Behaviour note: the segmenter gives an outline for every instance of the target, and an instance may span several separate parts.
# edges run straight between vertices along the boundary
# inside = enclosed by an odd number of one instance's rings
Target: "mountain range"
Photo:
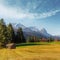
[[[48,33],[46,29],[44,28],[43,27],[40,31],[38,28],[34,27],[27,27],[20,23],[19,24],[13,23],[12,24],[12,25],[15,31],[20,27],[22,28],[23,32],[25,37],[31,36],[42,37],[47,38],[51,38],[49,37],[60,39],[60,36],[54,36]]]

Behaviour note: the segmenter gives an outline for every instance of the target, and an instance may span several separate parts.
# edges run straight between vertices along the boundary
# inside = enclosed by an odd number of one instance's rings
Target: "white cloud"
[[[12,9],[8,7],[6,7],[2,5],[0,5],[0,16],[4,17],[5,18],[24,18],[25,16],[26,15],[20,12],[17,12],[17,10],[12,8]]]
[[[43,13],[37,15],[36,18],[40,18],[40,19],[49,17],[54,15],[59,12],[60,12],[60,10],[53,10],[55,11],[51,11]]]
[[[30,13],[27,11],[25,11],[21,9],[20,9],[19,13],[18,10],[15,8],[10,8],[3,5],[0,5],[0,16],[3,18],[9,18],[22,19],[26,18],[33,19],[41,19],[49,17],[54,15],[58,12],[60,12],[60,10],[56,10],[43,13]]]

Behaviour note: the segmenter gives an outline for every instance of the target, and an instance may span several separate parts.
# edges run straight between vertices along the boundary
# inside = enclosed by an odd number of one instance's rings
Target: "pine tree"
[[[14,30],[12,26],[12,24],[9,24],[7,28],[8,34],[8,41],[9,43],[14,42],[15,42],[15,34]]]
[[[16,42],[19,43],[26,42],[25,39],[24,35],[23,34],[22,28],[18,28],[17,33],[17,37],[16,35],[17,39]]]
[[[2,44],[3,45],[6,44],[8,40],[7,39],[7,28],[3,19],[0,19],[0,44]],[[0,45],[0,46],[1,46],[1,45]]]

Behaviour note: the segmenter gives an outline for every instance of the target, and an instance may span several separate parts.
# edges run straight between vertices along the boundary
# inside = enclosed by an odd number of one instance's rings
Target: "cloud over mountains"
[[[0,5],[0,9],[1,7],[0,12],[0,16],[4,18],[9,18],[22,19],[26,18],[31,19],[41,19],[49,17],[54,15],[59,12],[60,12],[60,10],[52,10],[47,12],[37,13],[28,12],[27,10],[23,10],[20,6],[19,10],[19,12],[17,8],[12,8],[11,6],[11,8],[7,6],[5,6],[1,4]]]

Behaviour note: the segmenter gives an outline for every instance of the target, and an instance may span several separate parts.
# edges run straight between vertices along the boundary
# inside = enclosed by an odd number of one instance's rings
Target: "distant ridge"
[[[60,36],[54,36],[48,33],[46,29],[44,28],[43,28],[40,30],[35,27],[27,27],[20,23],[16,24],[17,23],[12,23],[12,25],[15,31],[20,27],[22,28],[24,33],[25,37],[32,36],[42,37],[47,38],[51,38],[49,37],[54,38],[60,39]]]

